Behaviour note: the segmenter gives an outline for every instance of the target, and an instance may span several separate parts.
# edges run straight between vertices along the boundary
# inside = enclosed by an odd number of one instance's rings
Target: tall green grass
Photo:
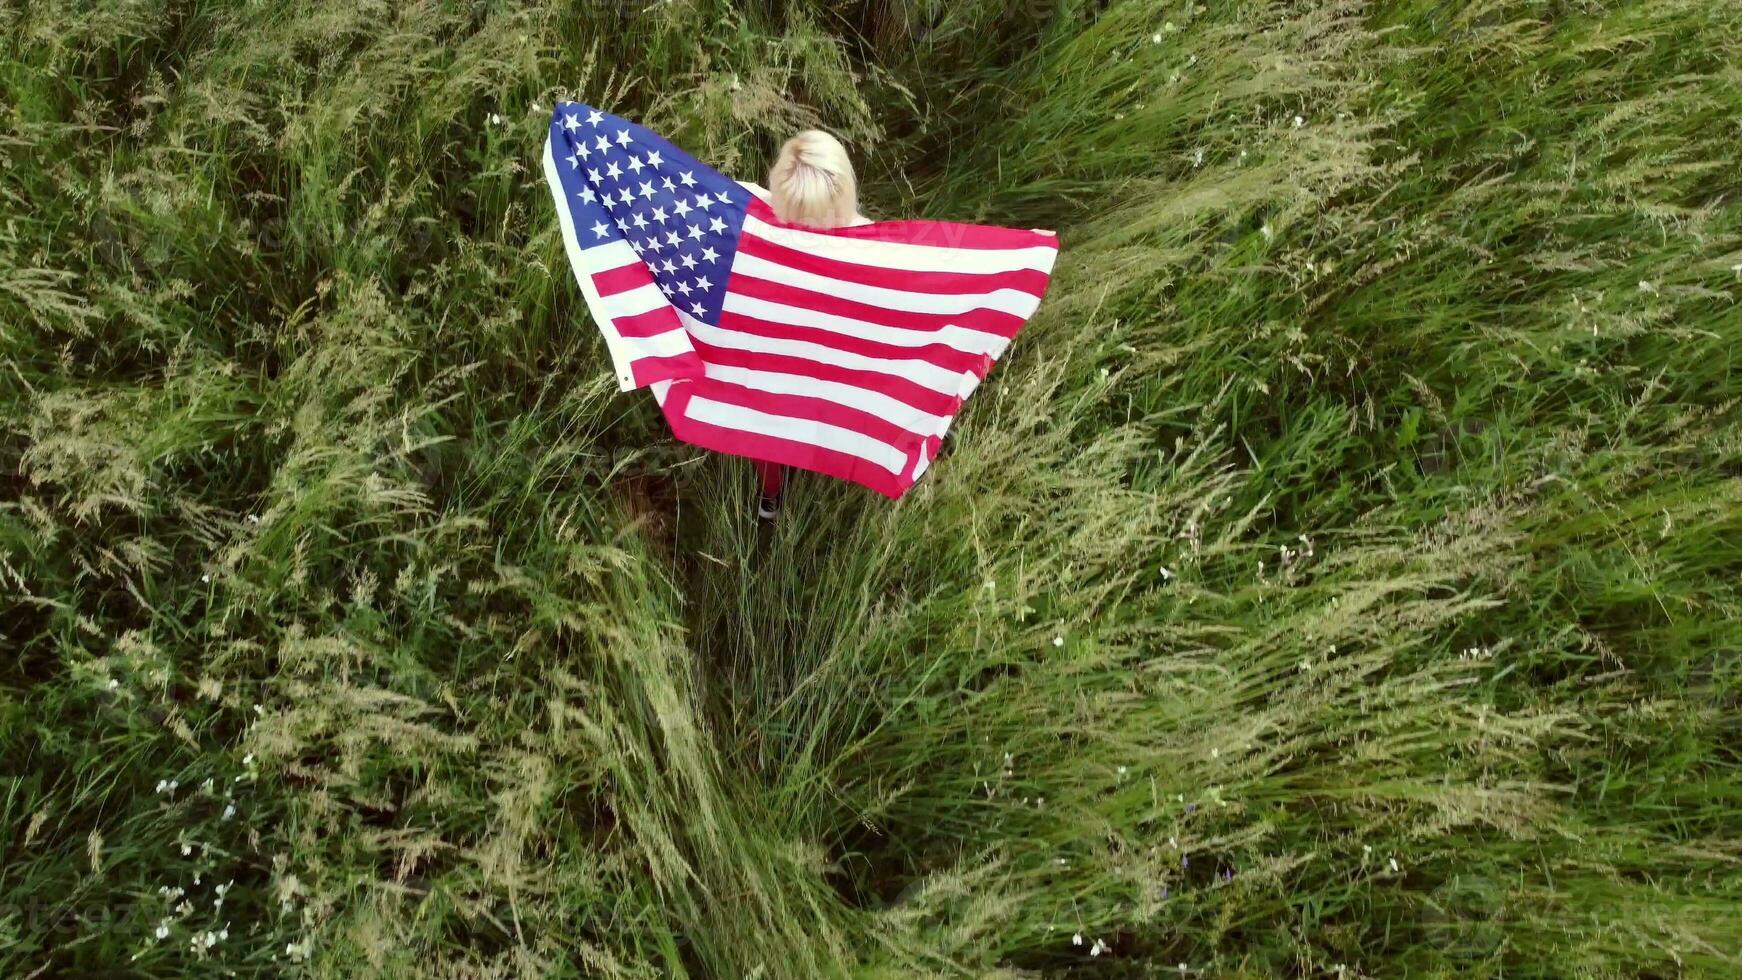
[[[1742,646],[1742,321],[1741,10],[1728,3],[888,3],[363,5],[35,4],[0,12],[0,647],[1,969],[9,975],[648,976],[1730,976],[1742,966],[1738,673]],[[936,468],[897,505],[801,473],[775,528],[755,526],[747,465],[674,445],[648,398],[620,396],[568,274],[536,159],[551,102],[574,96],[638,117],[731,172],[751,177],[790,128],[821,123],[844,133],[863,167],[869,210],[1059,228],[1064,252],[1043,309],[965,412]]]

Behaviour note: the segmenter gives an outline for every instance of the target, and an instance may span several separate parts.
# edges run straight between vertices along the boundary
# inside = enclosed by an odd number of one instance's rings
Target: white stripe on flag
[[[810,327],[860,339],[894,346],[913,347],[942,344],[970,354],[988,354],[996,360],[1009,344],[1009,338],[952,324],[936,329],[917,330],[867,322],[806,308],[796,307],[733,293],[728,286],[723,309],[744,315],[788,325]],[[738,261],[746,257],[740,253]]]
[[[620,238],[615,238],[592,245],[582,245],[582,252],[586,258],[588,266],[595,274],[612,270],[627,265],[640,263],[641,259],[627,240]]]
[[[946,271],[980,273],[1008,272],[1026,269],[1050,272],[1058,251],[1057,247],[1040,245],[1009,249],[958,248],[945,244],[933,245],[883,241],[845,235],[834,235],[795,228],[775,227],[747,213],[743,226],[744,232],[776,244],[838,260],[896,270],[926,272]]]
[[[827,423],[772,414],[741,406],[692,395],[685,414],[694,420],[723,427],[812,445],[854,456],[882,467],[892,474],[899,475],[907,463],[905,455],[894,447],[864,434]]]
[[[667,299],[656,283],[647,284],[604,298],[604,307],[608,315],[613,318],[618,318],[643,314],[668,305]]]
[[[912,292],[833,278],[801,270],[752,255],[740,253],[734,260],[733,271],[759,279],[791,286],[851,301],[898,311],[933,314],[959,314],[981,309],[997,310],[1027,319],[1034,313],[1040,297],[1016,289],[1006,288],[978,294],[955,294]],[[891,279],[899,279],[899,274],[892,274]]]
[[[896,360],[873,357],[820,344],[777,338],[711,326],[682,314],[684,324],[697,339],[713,346],[751,352],[791,356],[849,369],[870,371],[906,380],[948,396],[956,396],[966,388],[970,389],[979,379],[970,372],[949,370],[924,360]]]
[[[663,357],[674,356],[690,352],[694,349],[685,330],[681,327],[645,337],[622,337],[619,341],[634,360],[651,357]]]
[[[919,410],[898,399],[874,390],[854,385],[795,374],[765,371],[726,365],[708,364],[705,371],[708,378],[771,393],[812,397],[862,411],[922,436],[941,435],[948,425],[948,419]]]

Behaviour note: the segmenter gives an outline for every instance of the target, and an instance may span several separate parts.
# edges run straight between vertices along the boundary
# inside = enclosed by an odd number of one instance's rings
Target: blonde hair
[[[858,216],[856,182],[852,165],[844,147],[834,136],[819,130],[806,130],[787,140],[769,171],[768,186],[775,214],[785,222],[824,228],[848,226]]]

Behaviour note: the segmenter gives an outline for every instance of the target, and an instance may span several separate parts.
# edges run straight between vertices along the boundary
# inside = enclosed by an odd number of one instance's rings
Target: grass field
[[[1733,0],[1086,3],[1075,0],[677,0],[624,3],[27,0],[0,9],[0,976],[515,977],[1728,977],[1742,973],[1742,10]],[[944,457],[901,502],[801,474],[779,525],[759,539],[749,464],[676,445],[649,397],[620,395],[566,263],[538,158],[552,103],[581,98],[644,122],[729,173],[753,178],[792,128],[821,123],[844,136],[860,165],[868,212],[1058,228],[1064,248],[1048,299],[952,431]]]

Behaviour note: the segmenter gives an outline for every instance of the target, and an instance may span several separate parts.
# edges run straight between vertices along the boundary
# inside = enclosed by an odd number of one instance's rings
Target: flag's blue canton
[[[578,102],[561,102],[553,117],[550,136],[578,241],[584,250],[618,239],[626,239],[654,275],[654,279],[673,305],[709,325],[718,325],[726,284],[750,195],[741,185],[704,165],[645,128]]]

